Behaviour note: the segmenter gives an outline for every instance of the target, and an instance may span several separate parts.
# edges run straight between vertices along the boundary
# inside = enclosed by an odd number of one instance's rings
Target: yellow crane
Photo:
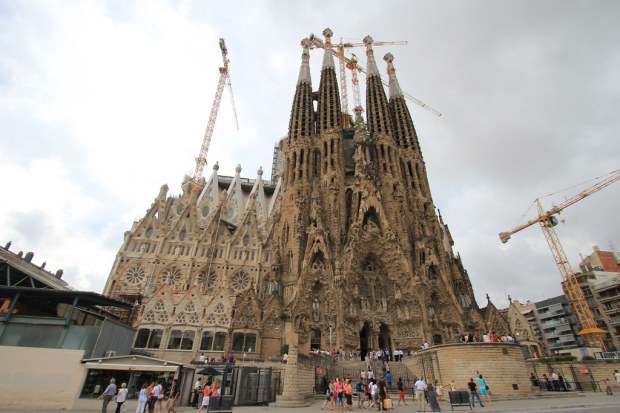
[[[561,213],[565,208],[610,185],[620,179],[620,168],[596,179],[600,181],[545,212],[538,197],[534,202],[537,204],[538,217],[509,231],[500,233],[499,237],[502,243],[506,243],[512,235],[539,222],[562,277],[566,294],[576,316],[581,329],[579,335],[583,336],[590,347],[600,347],[604,352],[605,348],[602,335],[607,332],[599,328],[584,295],[577,278],[570,265],[566,255],[554,228],[559,223],[556,215]]]
[[[219,44],[223,60],[223,67],[219,67],[220,77],[207,126],[203,139],[199,155],[196,159],[196,166],[192,177],[196,181],[200,179],[207,161],[206,157],[208,152],[221,100],[224,87],[227,83],[232,103],[233,113],[237,129],[239,129],[237,116],[233,93],[228,68],[229,63],[227,47],[223,38],[219,38]]]

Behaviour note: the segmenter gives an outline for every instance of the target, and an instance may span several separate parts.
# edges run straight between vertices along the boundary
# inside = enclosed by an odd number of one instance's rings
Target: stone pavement
[[[596,393],[574,393],[569,397],[563,395],[556,397],[532,398],[520,400],[505,400],[497,401],[483,408],[478,406],[474,408],[472,412],[485,413],[505,412],[507,413],[532,412],[550,410],[556,410],[576,408],[617,407],[620,412],[620,392],[615,392],[613,396],[609,396],[602,392]],[[306,413],[311,412],[320,413],[322,402],[318,400],[309,406],[297,408],[280,408],[272,406],[250,406],[234,407],[232,412],[243,413],[261,413],[269,411],[276,413],[281,412]],[[58,413],[60,410],[13,410],[0,407],[0,412],[5,413]],[[416,406],[408,396],[408,406],[396,406],[394,412],[409,413],[417,413]],[[198,411],[188,406],[180,406],[175,410],[179,413],[194,413]],[[92,413],[101,411],[99,403],[96,410],[73,410],[72,413]],[[130,401],[125,413],[134,413],[136,403]],[[469,408],[466,406],[454,407],[454,412],[470,412]],[[441,405],[443,412],[451,412],[450,404],[444,401]],[[108,409],[108,413],[114,413],[114,409],[111,405]],[[363,410],[354,409],[360,412],[369,412],[368,408]],[[427,405],[426,412],[430,411]]]

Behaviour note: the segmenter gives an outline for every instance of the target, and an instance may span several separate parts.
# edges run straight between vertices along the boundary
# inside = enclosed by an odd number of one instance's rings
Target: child
[[[611,383],[607,377],[604,381],[605,383],[606,394],[609,395],[613,395],[613,391],[612,388]]]

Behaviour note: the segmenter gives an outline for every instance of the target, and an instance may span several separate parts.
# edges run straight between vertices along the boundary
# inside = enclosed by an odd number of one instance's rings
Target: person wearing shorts
[[[345,394],[344,387],[344,380],[345,379],[341,378],[335,383],[334,389],[336,396],[336,410],[340,412],[344,411]]]

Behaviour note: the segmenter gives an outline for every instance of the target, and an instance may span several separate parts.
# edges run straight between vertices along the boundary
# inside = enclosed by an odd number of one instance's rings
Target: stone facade
[[[271,181],[262,180],[262,169],[255,180],[242,179],[239,166],[234,177],[219,177],[216,165],[209,179],[196,181],[186,177],[181,196],[168,196],[165,184],[146,214],[125,235],[125,241],[117,256],[104,293],[137,304],[132,323],[139,329],[135,345],[168,360],[186,361],[200,353],[219,358],[224,352],[263,358],[279,356],[282,345],[296,345],[301,355],[314,348],[340,347],[365,351],[380,348],[418,349],[425,340],[432,344],[451,343],[456,332],[509,331],[505,320],[494,307],[481,310],[476,303],[471,283],[459,256],[453,253],[451,233],[433,204],[418,136],[396,76],[391,53],[385,56],[390,85],[388,97],[385,93],[374,56],[371,37],[364,38],[367,47],[366,122],[359,106],[354,119],[342,112],[333,53],[325,50],[318,91],[312,89],[309,61],[310,41],[304,39],[301,68],[295,90],[288,133],[278,144],[275,165],[280,165]],[[326,48],[331,44],[331,30],[324,31]]]

